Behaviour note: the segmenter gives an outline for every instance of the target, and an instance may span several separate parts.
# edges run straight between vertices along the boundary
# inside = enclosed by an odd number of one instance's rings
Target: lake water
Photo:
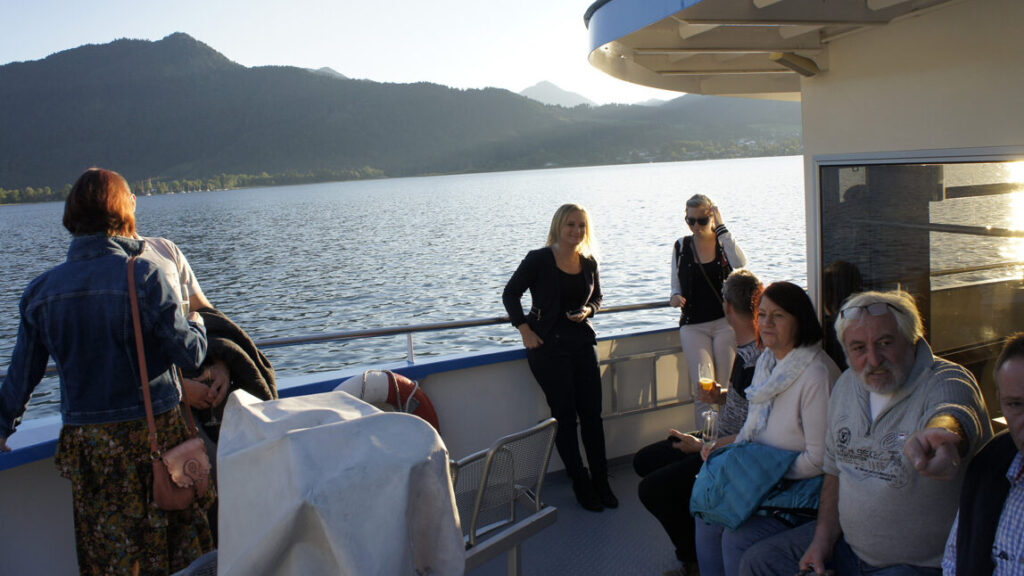
[[[606,306],[668,300],[672,243],[686,232],[682,207],[694,193],[706,193],[720,206],[724,219],[749,258],[748,267],[765,281],[790,280],[806,286],[802,157],[781,157],[558,169],[349,182],[144,197],[138,198],[137,223],[140,234],[170,238],[184,251],[209,300],[257,339],[501,316],[505,314],[500,298],[503,286],[527,251],[544,244],[551,216],[560,204],[573,201],[588,207],[600,250],[601,277]],[[17,333],[19,295],[33,277],[64,260],[70,236],[61,225],[63,203],[0,206],[0,365],[7,366]],[[403,360],[406,353],[406,337],[398,336],[267,350],[267,354],[281,376]],[[517,330],[505,325],[415,335],[416,356],[430,356],[520,345]],[[676,310],[659,310],[598,316],[594,321],[599,335],[676,326]],[[52,381],[38,388],[27,418],[57,411],[59,396]]]

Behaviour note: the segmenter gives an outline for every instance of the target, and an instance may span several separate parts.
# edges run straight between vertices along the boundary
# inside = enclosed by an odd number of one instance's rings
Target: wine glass
[[[208,421],[203,425],[208,426],[216,426],[220,424],[216,414],[216,406],[211,405],[209,409],[210,416]],[[212,384],[212,374],[209,380],[205,382],[208,386]],[[209,372],[206,373],[209,374]]]
[[[215,426],[220,424],[220,423],[216,415],[215,407],[211,406],[209,409],[210,415],[209,420],[204,423],[205,426]]]
[[[717,441],[718,427],[718,413],[710,409],[703,412],[703,417],[702,440],[709,451],[713,449]]]
[[[714,386],[715,378],[713,365],[707,361],[702,361],[698,367],[698,378],[701,388],[706,392],[710,392]]]

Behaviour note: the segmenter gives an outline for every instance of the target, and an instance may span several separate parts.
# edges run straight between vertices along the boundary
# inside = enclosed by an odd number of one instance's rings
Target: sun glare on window
[[[1007,206],[1010,217],[1007,228],[1018,231],[1024,231],[1024,161],[1006,162],[1006,182],[1018,184],[1016,191],[1008,193]],[[1004,245],[1000,252],[1009,259],[1024,264],[1024,238],[1010,238]]]
[[[1024,184],[1024,161],[1008,162],[1007,165],[1007,181],[1013,183],[1019,183]],[[1014,221],[1017,221],[1016,217]]]
[[[1019,190],[1010,194],[1008,201],[1011,218],[1008,226],[1011,230],[1024,231],[1024,190]],[[1015,260],[1019,263],[1024,263],[1024,238],[1010,238],[1006,245],[1006,255],[1011,259]],[[1015,168],[1020,169],[1022,163],[1017,162]]]

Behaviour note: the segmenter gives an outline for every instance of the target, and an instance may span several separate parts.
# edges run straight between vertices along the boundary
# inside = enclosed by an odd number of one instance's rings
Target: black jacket
[[[241,389],[262,400],[278,399],[275,371],[270,362],[244,330],[219,311],[212,308],[203,308],[196,311],[203,317],[209,343],[207,355],[203,365],[205,367],[222,360],[227,367],[231,378],[230,392]],[[216,441],[219,431],[219,424],[212,427],[206,427],[207,433]],[[218,419],[222,418],[226,401],[212,410]],[[186,377],[196,377],[203,369],[192,372],[183,371]],[[199,415],[199,420],[203,421],[203,411],[196,409],[195,414]]]
[[[506,285],[501,298],[514,328],[526,322],[537,335],[544,338],[560,317],[564,317],[568,310],[562,310],[561,301],[561,280],[554,255],[549,246],[528,252]],[[582,272],[589,293],[584,305],[593,308],[592,316],[599,310],[603,296],[601,291],[597,260],[581,256]],[[524,313],[521,302],[522,295],[529,289],[533,305],[528,315]],[[589,317],[585,323],[593,330]]]
[[[1009,493],[1010,485],[1006,478],[1006,474],[1018,451],[1011,435],[1004,432],[991,440],[973,459],[968,467],[961,492],[956,547],[956,574],[966,576],[980,576],[992,574],[995,568],[991,555],[996,532],[1005,501]]]

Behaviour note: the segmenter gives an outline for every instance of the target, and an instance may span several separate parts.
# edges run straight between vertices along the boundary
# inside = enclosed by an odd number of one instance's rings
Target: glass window
[[[937,354],[969,367],[983,385],[990,410],[999,409],[991,385],[991,365],[1005,337],[1024,328],[1024,161],[892,164],[856,163],[820,166],[822,285],[824,315],[828,321],[842,299],[852,291],[902,289],[914,294],[923,317],[927,338]]]

